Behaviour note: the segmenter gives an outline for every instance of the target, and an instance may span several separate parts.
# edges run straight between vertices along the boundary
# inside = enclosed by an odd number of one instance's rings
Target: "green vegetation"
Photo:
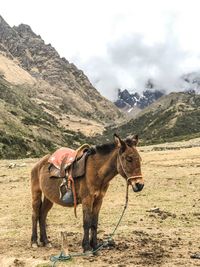
[[[30,96],[35,95],[34,88],[14,86],[0,78],[0,156],[1,159],[6,158],[12,159],[30,157],[40,157],[46,154],[54,151],[61,146],[72,146],[76,148],[83,143],[90,142],[90,139],[79,132],[74,132],[60,127],[56,118],[42,109],[42,106],[33,101]]]
[[[26,155],[26,151],[28,150],[28,146],[26,143],[25,139],[13,135],[9,135],[2,131],[0,131],[0,158],[8,158],[13,159],[11,158],[16,158],[16,154],[20,154],[23,157],[27,156]]]
[[[160,103],[149,107],[138,117],[119,127],[112,128],[108,128],[104,133],[104,140],[112,138],[114,132],[118,133],[120,136],[125,137],[136,133],[140,135],[142,145],[151,144],[183,140],[187,140],[191,138],[200,137],[200,95],[193,95],[185,94],[181,93],[177,94],[174,93],[162,99]]]
[[[84,143],[98,143],[107,142],[113,139],[114,131],[123,137],[137,133],[140,137],[142,145],[151,144],[188,139],[200,136],[200,95],[178,94],[172,94],[163,98],[158,102],[149,107],[135,119],[118,127],[111,127],[107,128],[103,135],[92,138],[86,137],[80,131],[76,132],[68,130],[60,126],[57,119],[43,108],[43,106],[35,102],[31,96],[35,96],[34,88],[14,86],[0,78],[0,158],[11,158],[40,157],[45,154],[53,152],[57,148],[63,146],[67,146],[76,148]]]

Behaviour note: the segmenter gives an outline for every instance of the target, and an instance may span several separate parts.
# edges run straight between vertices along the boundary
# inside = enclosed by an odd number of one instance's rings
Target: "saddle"
[[[71,167],[72,171],[72,175],[73,179],[76,179],[81,177],[85,175],[85,172],[86,162],[89,155],[89,150],[90,146],[86,144],[85,144],[76,150],[74,150],[69,148],[63,147],[54,152],[50,157],[48,161],[49,165],[50,178],[65,178],[66,176],[66,171],[70,169]]]
[[[74,209],[76,218],[76,195],[74,181],[75,180],[84,176],[86,171],[86,165],[87,159],[90,153],[90,146],[87,144],[85,144],[76,150],[74,150],[69,148],[63,147],[54,152],[50,157],[48,161],[49,165],[48,170],[49,168],[50,178],[59,179],[59,178],[63,179],[63,180],[60,186],[60,198],[67,204],[74,204]],[[71,196],[68,190],[71,190]]]

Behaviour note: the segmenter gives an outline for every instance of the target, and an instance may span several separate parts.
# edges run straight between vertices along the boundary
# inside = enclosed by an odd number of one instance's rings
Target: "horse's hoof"
[[[44,245],[44,246],[48,248],[52,248],[52,244],[49,242]]]
[[[94,250],[93,255],[96,256],[100,256],[100,251],[96,251],[96,253]]]
[[[45,241],[41,241],[40,239],[39,246],[42,247],[52,248],[52,244],[47,240]]]
[[[31,246],[33,248],[38,248],[38,244],[36,243],[32,243]]]
[[[96,253],[97,253],[102,249],[104,248],[104,243],[98,243],[93,249],[94,254],[97,255]]]
[[[93,251],[91,250],[87,250],[85,251],[84,252],[84,257],[89,257],[93,256]]]

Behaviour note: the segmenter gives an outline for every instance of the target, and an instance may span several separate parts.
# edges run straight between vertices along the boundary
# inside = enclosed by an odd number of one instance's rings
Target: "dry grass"
[[[59,266],[130,266],[161,266],[165,267],[182,266],[188,267],[193,266],[200,266],[200,260],[190,259],[190,254],[200,250],[200,197],[199,193],[200,165],[200,147],[184,148],[179,150],[151,151],[142,147],[143,169],[145,180],[145,187],[141,193],[133,193],[130,188],[129,205],[124,218],[117,232],[115,239],[116,244],[114,248],[102,250],[99,257],[73,259],[67,264],[60,264]],[[48,216],[48,232],[54,245],[53,249],[41,248],[34,250],[30,248],[31,222],[31,202],[29,172],[36,160],[28,159],[14,162],[19,163],[26,162],[26,167],[7,168],[11,161],[4,160],[0,162],[0,237],[0,266],[49,266],[49,256],[60,253],[60,242],[59,237],[61,229],[69,232],[69,247],[71,252],[77,252],[81,251],[82,224],[81,207],[78,208],[78,219],[74,218],[73,209],[65,209],[59,206],[54,206]],[[123,208],[125,192],[125,182],[119,175],[112,182],[104,201],[100,216],[99,233],[99,238],[103,238],[112,231],[120,215]],[[159,207],[159,212],[148,212],[151,208]]]
[[[6,80],[16,85],[19,84],[27,84],[32,85],[36,82],[34,78],[26,71],[18,66],[18,64],[12,60],[9,59],[1,54],[0,55],[0,72],[4,75]]]

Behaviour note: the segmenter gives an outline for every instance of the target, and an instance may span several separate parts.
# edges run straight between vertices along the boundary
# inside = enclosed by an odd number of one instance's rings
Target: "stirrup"
[[[62,201],[66,204],[74,204],[74,198],[73,193],[71,189],[72,188],[67,188],[67,189],[66,193],[62,196]]]
[[[72,187],[68,185],[68,179],[64,178],[63,181],[60,186],[60,199],[66,204],[74,204],[74,198],[73,193],[71,188]]]

